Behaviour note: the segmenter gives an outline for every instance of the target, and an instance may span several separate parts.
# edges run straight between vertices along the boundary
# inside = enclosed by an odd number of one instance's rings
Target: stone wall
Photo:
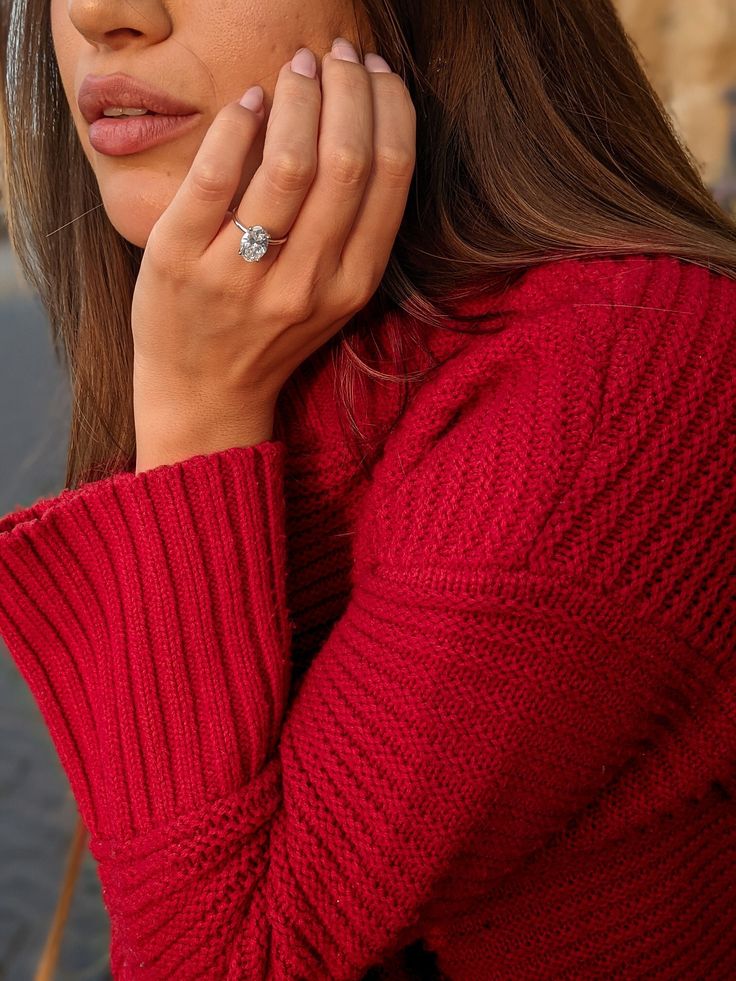
[[[695,157],[707,182],[715,186],[735,171],[736,160],[731,159],[730,137],[732,116],[736,114],[736,108],[729,102],[729,91],[736,93],[736,0],[617,0],[620,16],[648,74],[685,141]]]

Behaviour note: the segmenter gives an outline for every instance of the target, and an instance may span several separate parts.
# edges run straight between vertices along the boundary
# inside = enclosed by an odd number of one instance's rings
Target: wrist
[[[133,397],[136,440],[136,473],[162,465],[176,463],[196,455],[204,455],[235,447],[247,447],[272,438],[276,399],[255,384],[240,383],[236,390],[231,390],[222,378],[216,383],[193,378],[163,379],[159,373],[152,380],[138,367],[134,375]]]
[[[207,455],[235,447],[248,447],[273,438],[273,411],[264,411],[245,415],[242,411],[234,418],[229,419],[220,414],[209,416],[200,414],[193,418],[179,415],[174,423],[162,427],[160,417],[150,424],[142,420],[136,422],[136,473],[163,465],[177,463],[197,455]]]

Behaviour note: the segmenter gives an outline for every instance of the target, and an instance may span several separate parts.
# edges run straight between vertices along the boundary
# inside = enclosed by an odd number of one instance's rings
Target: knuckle
[[[351,315],[354,315],[362,310],[368,305],[375,293],[377,288],[371,281],[358,288],[354,296],[353,302],[350,305]]]
[[[369,174],[372,162],[369,156],[356,148],[347,145],[325,149],[324,156],[325,168],[330,175],[331,179],[339,184],[350,187],[362,184]]]
[[[285,191],[302,190],[310,185],[316,172],[316,161],[313,154],[302,152],[297,148],[282,147],[272,152],[266,166],[266,174],[271,184],[279,191]]]
[[[385,266],[379,269],[366,262],[360,275],[357,275],[347,267],[343,267],[339,279],[339,287],[336,292],[342,298],[340,306],[341,311],[352,317],[364,309],[373,298],[381,282]]]
[[[296,284],[282,297],[282,306],[285,322],[290,325],[306,322],[314,315],[314,302],[311,290]]]
[[[375,152],[375,170],[383,177],[402,184],[411,178],[415,166],[416,154],[410,147],[402,145],[388,145],[377,148]]]
[[[192,194],[199,200],[206,202],[217,201],[227,195],[231,189],[231,180],[226,170],[214,160],[203,160],[192,173],[190,184]]]

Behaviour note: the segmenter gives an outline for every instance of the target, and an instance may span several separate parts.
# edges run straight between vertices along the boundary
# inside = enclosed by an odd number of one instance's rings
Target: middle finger
[[[317,171],[317,136],[322,98],[319,78],[301,74],[292,70],[293,59],[282,66],[276,84],[265,134],[262,161],[249,183],[239,203],[232,205],[242,226],[262,225],[274,239],[289,235]],[[227,218],[228,230],[213,243],[213,247],[232,250],[240,231],[233,225],[230,213]],[[269,248],[260,261],[259,273],[269,266],[285,247],[287,243]]]
[[[350,45],[347,58],[335,57],[337,48],[323,57],[322,64],[323,95],[318,146],[318,164],[316,176],[295,224],[289,243],[294,258],[314,267],[317,256],[322,267],[330,271],[338,267],[344,246],[358,215],[372,169],[374,148],[374,101],[370,75]]]
[[[301,270],[319,265],[329,269],[337,269],[344,244],[356,219],[372,167],[373,149],[373,94],[369,74],[361,62],[334,57],[335,48],[322,58],[320,103],[315,114],[311,102],[294,107],[289,90],[279,92],[284,87],[280,77],[278,90],[283,104],[277,105],[277,94],[268,122],[262,163],[245,192],[238,210],[238,218],[244,226],[259,220],[274,238],[289,234],[288,242],[267,252],[272,262],[279,258],[282,266],[293,264]]]

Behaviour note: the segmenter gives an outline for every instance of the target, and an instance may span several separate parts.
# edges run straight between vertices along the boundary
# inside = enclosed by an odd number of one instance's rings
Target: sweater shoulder
[[[736,281],[673,256],[636,256],[616,259],[564,260],[531,270],[504,298],[504,314],[493,333],[478,333],[422,385],[387,443],[363,507],[356,540],[356,562],[450,570],[473,581],[485,570],[517,571],[580,578],[627,603],[638,602],[642,616],[699,618],[682,587],[682,577],[707,575],[716,560],[733,564],[736,371]]]

